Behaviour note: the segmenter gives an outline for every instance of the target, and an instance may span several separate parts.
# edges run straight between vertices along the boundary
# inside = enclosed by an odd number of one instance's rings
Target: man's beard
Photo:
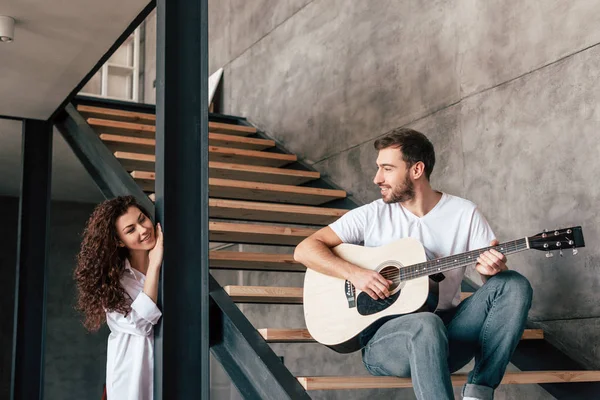
[[[414,185],[410,178],[408,173],[407,173],[403,184],[397,186],[392,189],[390,197],[387,199],[383,196],[383,201],[388,204],[403,202],[411,200],[415,197]]]

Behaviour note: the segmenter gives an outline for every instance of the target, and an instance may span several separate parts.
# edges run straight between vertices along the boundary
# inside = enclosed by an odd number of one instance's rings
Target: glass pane
[[[108,96],[111,97],[130,100],[132,97],[132,82],[131,73],[127,74],[114,74],[109,69],[108,84]]]
[[[110,64],[114,64],[128,66],[133,66],[133,58],[134,48],[133,50],[134,45],[133,36],[130,37],[110,58],[108,62]]]

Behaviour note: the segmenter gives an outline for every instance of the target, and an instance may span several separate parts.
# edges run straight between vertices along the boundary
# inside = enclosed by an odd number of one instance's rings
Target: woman
[[[127,399],[144,400],[153,398],[153,328],[162,315],[156,304],[159,276],[163,255],[163,234],[159,223],[155,228],[147,211],[139,205],[133,196],[125,196],[105,201],[96,207],[86,225],[74,275],[78,291],[77,308],[85,315],[84,326],[90,331],[97,331],[105,319],[111,332],[108,341],[106,379],[106,389],[109,400]]]

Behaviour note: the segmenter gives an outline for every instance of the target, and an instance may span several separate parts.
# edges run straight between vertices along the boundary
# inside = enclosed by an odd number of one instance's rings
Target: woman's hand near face
[[[163,259],[163,234],[162,229],[160,223],[157,223],[155,233],[156,238],[155,245],[153,249],[149,251],[149,269],[153,268],[160,269]]]

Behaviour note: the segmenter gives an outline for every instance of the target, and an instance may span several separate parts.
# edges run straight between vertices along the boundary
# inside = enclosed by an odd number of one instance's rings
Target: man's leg
[[[370,374],[381,376],[412,377],[413,388],[418,399],[423,400],[441,400],[454,399],[453,391],[448,366],[448,343],[446,329],[441,319],[432,313],[419,313],[401,316],[387,322],[379,328],[363,350],[363,361]]]
[[[460,304],[456,313],[447,326],[449,345],[449,365],[452,372],[462,368],[475,356],[475,366],[468,376],[467,383],[463,389],[463,396],[477,399],[488,400],[493,399],[493,391],[500,383],[512,355],[522,336],[532,299],[532,289],[527,279],[515,271],[505,271],[492,277],[470,297]]]

